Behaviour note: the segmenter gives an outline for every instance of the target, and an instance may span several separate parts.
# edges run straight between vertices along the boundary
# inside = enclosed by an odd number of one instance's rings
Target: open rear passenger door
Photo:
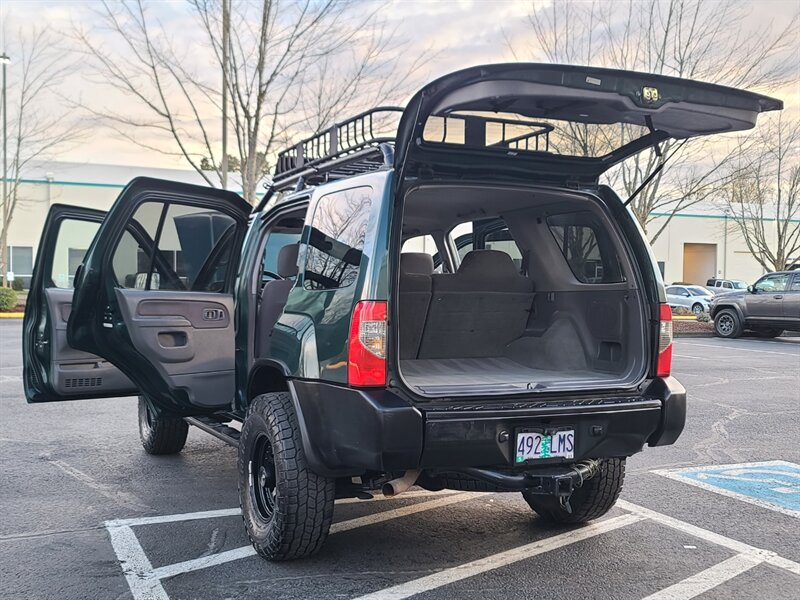
[[[190,415],[224,409],[232,404],[235,379],[235,358],[233,285],[251,206],[235,193],[222,190],[147,178],[136,178],[124,189],[105,218],[75,278],[75,293],[67,329],[69,346],[102,357],[120,369],[155,405],[177,414]]]
[[[57,204],[50,207],[38,249],[27,301],[23,330],[24,386],[28,402],[43,402],[132,395],[138,393],[135,385],[113,365],[93,354],[74,349],[67,343],[67,324],[72,308],[74,274],[105,217],[106,212],[84,208]]]

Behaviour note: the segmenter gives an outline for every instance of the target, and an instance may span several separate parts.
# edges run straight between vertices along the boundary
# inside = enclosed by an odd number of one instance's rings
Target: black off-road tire
[[[741,321],[735,310],[731,309],[723,309],[716,314],[714,318],[714,332],[719,337],[731,339],[741,336],[743,329]]]
[[[289,392],[263,394],[255,398],[250,407],[241,432],[238,463],[240,504],[247,533],[252,544],[259,555],[270,561],[290,560],[310,556],[319,550],[327,537],[332,522],[335,492],[335,480],[318,475],[309,468],[304,452],[297,418]]]
[[[144,450],[150,455],[167,455],[179,453],[185,445],[189,429],[189,425],[182,418],[162,415],[156,416],[143,396],[139,396],[138,405],[138,419],[140,439]]]
[[[618,499],[623,485],[625,473],[625,459],[604,459],[600,465],[598,473],[574,491],[570,499],[571,514],[564,508],[556,497],[539,495],[523,492],[523,496],[531,508],[544,519],[551,522],[563,524],[574,524],[583,523],[600,517],[609,511]]]

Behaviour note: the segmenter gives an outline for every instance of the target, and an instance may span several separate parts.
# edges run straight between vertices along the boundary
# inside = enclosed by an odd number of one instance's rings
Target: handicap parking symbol
[[[800,465],[784,461],[759,462],[725,465],[718,465],[680,469],[654,471],[659,474],[697,487],[795,517],[800,518]]]

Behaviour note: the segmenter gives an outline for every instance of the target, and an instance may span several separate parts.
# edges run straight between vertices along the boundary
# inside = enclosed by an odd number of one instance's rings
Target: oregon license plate
[[[550,458],[573,458],[575,437],[574,430],[561,430],[550,435],[540,432],[522,432],[517,434],[515,450],[515,462],[520,463],[531,460]]]

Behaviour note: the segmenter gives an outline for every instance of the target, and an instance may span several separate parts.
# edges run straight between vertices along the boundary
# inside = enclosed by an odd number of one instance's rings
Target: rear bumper
[[[570,427],[575,430],[575,461],[592,458],[626,457],[641,451],[645,444],[653,446],[672,444],[684,428],[686,409],[686,390],[672,377],[651,380],[644,393],[636,397],[568,399],[556,403],[536,400],[510,401],[505,405],[470,403],[413,405],[388,390],[359,390],[331,384],[293,380],[290,385],[301,426],[305,453],[313,470],[328,476],[353,476],[368,471],[401,471],[411,469],[455,469],[475,467],[508,467],[512,465],[515,433],[518,429]],[[542,461],[542,465],[563,462],[559,459]]]

